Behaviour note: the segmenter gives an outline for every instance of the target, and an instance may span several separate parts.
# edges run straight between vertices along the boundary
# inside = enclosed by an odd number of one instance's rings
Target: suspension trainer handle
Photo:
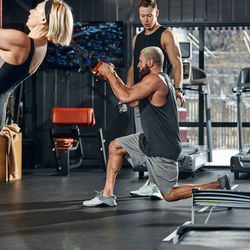
[[[103,60],[100,60],[96,66],[92,69],[92,72],[98,76],[98,77],[102,77],[105,81],[108,81],[107,77],[105,77],[102,75],[101,74],[98,70],[99,68],[104,62]]]
[[[97,78],[96,81],[102,80],[106,81],[108,80],[107,77],[102,76],[100,72],[98,72],[99,67],[101,66],[104,61],[105,60],[101,60],[96,56],[91,55],[87,50],[85,50],[78,44],[72,40],[71,41],[70,46],[74,49],[79,58],[80,68],[84,67],[83,66],[82,60],[81,61],[79,56],[82,56],[90,60],[92,64],[92,68],[89,64],[88,67],[91,71],[96,77]]]

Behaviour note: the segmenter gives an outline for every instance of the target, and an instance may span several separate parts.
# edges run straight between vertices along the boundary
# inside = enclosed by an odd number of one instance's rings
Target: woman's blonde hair
[[[46,36],[48,40],[54,43],[62,45],[69,45],[72,37],[73,27],[73,16],[71,10],[71,9],[68,4],[61,0],[54,0],[50,11],[49,18],[49,27],[48,32]]]

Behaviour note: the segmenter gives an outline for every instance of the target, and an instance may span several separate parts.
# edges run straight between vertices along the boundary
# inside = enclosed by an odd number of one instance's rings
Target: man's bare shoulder
[[[141,83],[142,82],[143,84],[158,85],[165,81],[164,79],[166,79],[158,73],[151,73],[147,75],[142,79]]]
[[[174,46],[177,46],[178,42],[176,37],[174,33],[169,29],[166,29],[162,34],[161,38],[161,42],[162,46],[168,54],[171,53]]]
[[[165,41],[166,38],[166,40],[173,39],[174,38],[174,34],[170,29],[166,29],[166,30],[162,32],[162,37]]]
[[[149,74],[144,77],[143,80],[159,80],[159,73],[153,72]]]

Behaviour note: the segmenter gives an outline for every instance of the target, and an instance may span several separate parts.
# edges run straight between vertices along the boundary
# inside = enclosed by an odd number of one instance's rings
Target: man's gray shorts
[[[116,140],[121,146],[121,147],[127,151],[129,155],[127,159],[133,167],[137,167],[137,166],[145,164],[148,170],[149,181],[157,185],[161,192],[169,195],[171,188],[178,186],[178,167],[177,162],[172,160],[160,157],[150,157],[145,155],[141,150],[139,146],[139,133],[134,134],[118,138]]]

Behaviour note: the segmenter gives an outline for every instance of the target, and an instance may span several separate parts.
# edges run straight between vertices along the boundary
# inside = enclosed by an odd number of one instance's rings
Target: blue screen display
[[[72,38],[74,42],[80,45],[82,49],[87,50],[91,54],[95,56],[108,62],[112,62],[116,67],[120,67],[124,66],[124,37],[123,22],[76,22],[74,25],[74,30]],[[69,46],[62,46],[49,43],[46,57],[44,63],[45,68],[72,69],[79,69],[79,61],[73,48]],[[85,63],[89,63],[84,57],[83,60]]]

